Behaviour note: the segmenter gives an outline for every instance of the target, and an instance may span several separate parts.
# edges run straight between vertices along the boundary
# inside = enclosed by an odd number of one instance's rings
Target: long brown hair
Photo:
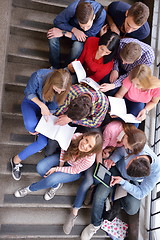
[[[42,94],[43,98],[46,102],[50,102],[54,100],[54,97],[56,97],[56,100],[59,105],[63,104],[65,99],[66,99],[68,93],[70,89],[70,87],[72,83],[71,76],[69,72],[65,69],[57,69],[59,70],[54,70],[53,72],[48,74],[44,83],[43,89],[42,90]],[[54,91],[53,86],[53,85],[60,89],[65,89],[65,91],[64,91],[59,94]]]
[[[70,145],[68,149],[64,154],[63,160],[66,161],[70,160],[74,157],[76,156],[76,157],[75,161],[86,156],[92,155],[92,154],[100,152],[102,150],[102,146],[103,142],[101,134],[97,132],[87,132],[77,137],[76,139],[72,140]],[[88,152],[83,152],[79,151],[78,146],[79,146],[79,142],[83,139],[84,136],[94,136],[95,138],[95,146]]]
[[[129,144],[132,148],[132,152],[128,155],[137,154],[142,151],[145,145],[147,140],[146,137],[145,133],[141,130],[136,128],[133,124],[122,123],[124,131],[127,136],[128,145]]]

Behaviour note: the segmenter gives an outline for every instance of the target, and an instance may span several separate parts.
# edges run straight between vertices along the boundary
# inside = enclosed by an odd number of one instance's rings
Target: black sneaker
[[[10,161],[12,169],[12,175],[15,180],[20,180],[21,178],[21,170],[20,169],[23,165],[19,163],[20,164],[16,164],[13,162],[13,158],[11,158]]]
[[[119,200],[117,200],[113,202],[113,205],[110,210],[106,211],[103,212],[103,219],[107,219],[108,221],[112,221],[113,219],[119,215],[121,209],[121,205]]]

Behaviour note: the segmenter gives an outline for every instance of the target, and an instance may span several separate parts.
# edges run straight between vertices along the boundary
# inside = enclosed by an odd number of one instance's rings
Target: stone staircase
[[[48,202],[43,199],[44,191],[39,191],[24,198],[20,199],[15,198],[13,194],[16,189],[26,186],[40,178],[35,170],[35,166],[38,161],[44,157],[43,153],[38,153],[28,158],[24,163],[22,178],[19,182],[12,179],[10,166],[8,162],[9,158],[17,154],[26,146],[33,142],[34,138],[28,134],[24,127],[23,122],[20,105],[24,96],[23,91],[31,73],[38,69],[49,67],[48,56],[48,44],[46,36],[47,30],[52,27],[52,22],[56,15],[64,9],[71,1],[67,0],[13,0],[8,0],[10,3],[11,12],[9,32],[6,54],[5,70],[2,103],[2,123],[0,143],[0,157],[1,161],[0,176],[1,185],[0,200],[0,239],[10,240],[11,239],[46,239],[71,239],[73,240],[78,239],[82,230],[90,221],[90,208],[83,206],[79,214],[76,225],[70,235],[63,234],[62,226],[68,214],[74,200],[77,188],[80,181],[66,184],[58,192],[54,199]],[[107,238],[106,234],[100,229],[94,238],[96,240],[101,239],[103,240]]]

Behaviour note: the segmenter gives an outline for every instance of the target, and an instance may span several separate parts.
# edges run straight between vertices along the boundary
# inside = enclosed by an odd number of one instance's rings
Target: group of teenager
[[[137,2],[132,5],[119,1],[114,1],[105,8],[99,3],[93,0],[75,0],[54,19],[54,27],[48,31],[51,68],[38,70],[31,75],[25,90],[25,97],[21,106],[25,127],[30,134],[38,136],[35,141],[18,154],[10,159],[12,170],[12,175],[15,180],[20,180],[22,163],[25,159],[45,148],[46,157],[37,164],[37,171],[42,179],[14,192],[15,197],[23,197],[32,192],[47,188],[44,199],[49,200],[55,196],[56,191],[62,187],[64,183],[75,181],[83,175],[83,180],[80,185],[71,211],[63,226],[63,230],[66,234],[70,233],[78,216],[78,212],[84,201],[88,190],[91,186],[97,185],[92,200],[91,223],[82,231],[81,240],[90,240],[100,227],[105,214],[105,203],[112,189],[119,185],[127,191],[127,195],[119,200],[119,205],[130,215],[137,213],[140,207],[141,199],[148,195],[160,179],[160,162],[155,154],[146,143],[147,139],[144,132],[138,128],[138,124],[127,124],[117,118],[110,118],[108,96],[114,96],[125,100],[128,113],[132,113],[138,120],[143,121],[150,110],[154,108],[160,99],[160,80],[152,75],[150,66],[154,61],[154,52],[152,47],[142,41],[150,34],[150,28],[147,21],[149,14],[149,8],[141,2]],[[43,115],[47,121],[52,113],[59,118],[55,124],[62,126],[67,124],[78,127],[67,151],[60,149],[58,142],[50,139],[34,130]],[[72,63],[79,60],[83,66],[87,76],[99,83],[100,87],[97,91],[88,86],[78,83]],[[109,188],[94,179],[93,175],[97,162],[103,163],[112,173],[111,183]],[[70,38],[72,45],[70,54],[65,61],[65,65],[62,69],[61,61],[60,46],[65,38]]]

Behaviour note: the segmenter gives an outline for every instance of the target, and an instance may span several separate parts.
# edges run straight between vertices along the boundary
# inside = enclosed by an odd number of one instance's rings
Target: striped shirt
[[[119,87],[122,85],[122,81],[128,76],[130,71],[135,67],[140,64],[145,64],[149,66],[153,63],[155,59],[155,55],[153,50],[151,46],[136,39],[132,38],[124,38],[120,40],[120,43],[118,52],[120,52],[126,45],[127,44],[131,42],[134,42],[140,45],[142,50],[142,53],[140,58],[133,63],[131,64],[123,64],[121,59],[120,56],[115,60],[113,70],[117,70],[119,73],[119,68],[120,68],[126,71],[127,73],[122,75],[114,82],[115,86],[115,87]]]
[[[80,120],[75,121],[77,120],[72,121],[72,123],[83,126],[92,128],[92,127],[96,128],[100,126],[105,117],[106,114],[108,110],[108,104],[109,106],[108,98],[100,91],[96,91],[88,86],[85,86],[80,84],[76,84],[71,86],[70,91],[68,94],[64,104],[59,107],[59,108],[54,115],[59,116],[65,113],[67,110],[68,105],[70,104],[72,100],[84,93],[88,94],[91,96],[92,102],[92,107],[90,116],[87,117]]]
[[[96,156],[95,152],[94,154],[89,155],[85,157],[79,159],[75,161],[76,157],[77,156],[73,156],[71,160],[67,161],[67,163],[71,166],[56,167],[56,172],[62,172],[70,174],[77,174],[81,172],[86,170],[92,166],[95,161]],[[62,150],[61,149],[60,160],[62,162],[63,162],[64,152],[66,151]],[[76,139],[79,136],[83,134],[79,133],[75,133],[72,139]]]

